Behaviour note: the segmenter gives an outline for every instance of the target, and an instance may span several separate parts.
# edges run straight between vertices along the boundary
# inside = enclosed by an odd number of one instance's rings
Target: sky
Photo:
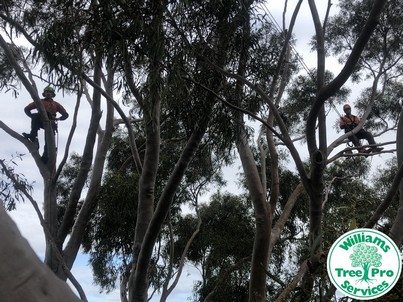
[[[9,136],[0,129],[0,159],[7,159],[16,154],[24,154],[22,161],[16,159],[17,164],[16,171],[25,175],[27,179],[34,182],[34,197],[42,209],[42,195],[42,180],[33,159],[24,145]],[[22,234],[28,241],[39,257],[43,260],[45,245],[44,236],[39,221],[30,204],[26,202],[17,206],[17,210],[9,214],[17,224]],[[19,133],[26,132],[30,129],[30,121],[23,111],[24,107],[31,101],[29,95],[23,87],[16,100],[10,93],[2,94],[3,108],[0,112],[0,120]],[[303,59],[308,68],[316,68],[316,56],[310,52],[309,41],[314,33],[307,1],[304,1],[298,18],[294,33],[298,40],[296,49]],[[75,263],[72,272],[82,286],[87,296],[89,302],[120,301],[119,292],[115,291],[108,294],[104,293],[99,293],[99,289],[93,284],[91,268],[87,265],[88,257],[81,254]],[[190,297],[194,281],[201,279],[199,272],[194,267],[186,267],[178,286],[167,300],[172,302],[185,301]],[[88,116],[89,105],[82,101],[75,138],[72,143],[71,151],[81,152],[88,126]],[[58,158],[61,159],[63,155],[66,141],[72,122],[72,117],[59,123],[59,151]],[[230,180],[226,190],[233,192],[239,191],[236,174],[239,174],[239,167],[224,168],[224,173]],[[268,0],[267,8],[278,23],[282,25],[281,18],[283,10],[283,1],[275,0]],[[61,103],[72,116],[75,104],[76,95],[63,95],[58,91],[55,99]],[[329,143],[339,136],[333,128],[334,123],[339,118],[334,113],[328,122],[329,136]],[[327,68],[331,68],[336,75],[340,68],[335,58],[330,58],[327,62]],[[289,0],[286,24],[291,18],[292,10],[298,0]],[[317,1],[319,13],[323,20],[327,1]],[[38,81],[37,85],[42,89],[47,85]],[[151,301],[159,301],[158,296]],[[379,162],[379,156],[373,162]],[[41,141],[41,148],[44,146]]]

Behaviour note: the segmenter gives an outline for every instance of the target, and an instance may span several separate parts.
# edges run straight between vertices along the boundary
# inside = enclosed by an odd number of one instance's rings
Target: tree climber
[[[369,150],[365,151],[365,149],[360,143],[359,139],[366,139],[369,145],[376,145],[373,135],[369,132],[361,129],[354,135],[350,135],[348,138],[357,148],[359,152],[379,152],[383,150],[381,147],[371,146]],[[345,133],[346,133],[352,130],[359,124],[360,120],[358,117],[351,114],[351,108],[349,104],[344,104],[343,109],[346,115],[340,118],[340,129],[344,129]]]
[[[51,126],[54,134],[56,134],[57,130],[57,121],[67,119],[69,115],[63,106],[57,102],[52,99],[55,97],[55,93],[54,89],[50,85],[44,89],[42,94],[44,98],[41,100],[48,115],[48,117],[51,122]],[[30,133],[22,133],[25,138],[33,142],[38,142],[37,138],[39,129],[44,129],[43,124],[41,117],[39,113],[31,113],[32,110],[37,109],[35,102],[32,102],[23,109],[26,115],[31,118],[31,129]],[[45,140],[44,152],[42,156],[42,159],[46,164],[47,160],[47,148]],[[61,115],[58,119],[57,117],[57,112]]]

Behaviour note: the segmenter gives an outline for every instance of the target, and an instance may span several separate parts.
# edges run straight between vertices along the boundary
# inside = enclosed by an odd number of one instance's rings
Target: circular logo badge
[[[339,291],[349,297],[364,300],[374,299],[383,295],[393,288],[399,278],[401,270],[401,256],[399,250],[394,242],[386,235],[376,230],[363,228],[347,232],[336,240],[330,249],[327,260],[327,269],[330,280]]]

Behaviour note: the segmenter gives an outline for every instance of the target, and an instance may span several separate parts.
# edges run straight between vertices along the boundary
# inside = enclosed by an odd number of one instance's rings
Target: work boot
[[[32,134],[28,134],[24,132],[24,133],[21,134],[25,137],[23,138],[25,138],[35,144],[36,149],[39,149],[39,142],[37,138],[38,137],[33,136]]]
[[[25,139],[30,140],[32,142],[36,141],[35,140],[35,137],[34,137],[30,134],[24,132],[24,133],[21,134],[25,137],[23,138],[27,138]]]

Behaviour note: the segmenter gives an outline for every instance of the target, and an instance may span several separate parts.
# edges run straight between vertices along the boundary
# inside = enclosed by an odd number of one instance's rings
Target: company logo
[[[399,278],[401,270],[401,258],[399,250],[393,241],[387,236],[381,232],[370,229],[357,229],[346,233],[337,239],[332,246],[329,252],[327,260],[327,270],[330,279],[337,289],[349,297],[364,300],[374,299],[383,295],[393,288]]]

